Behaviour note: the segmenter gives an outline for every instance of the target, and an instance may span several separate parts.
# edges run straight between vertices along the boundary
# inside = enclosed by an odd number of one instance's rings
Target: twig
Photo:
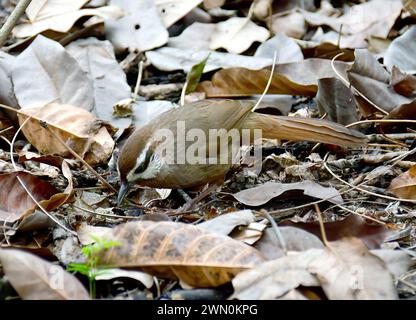
[[[251,111],[254,112],[260,104],[264,97],[267,93],[270,87],[274,74],[275,66],[277,58],[277,51],[274,52],[273,62],[271,70],[271,73],[265,88],[262,94],[257,102],[254,106]]]
[[[318,205],[316,203],[315,205],[315,209],[317,213],[319,222],[322,239],[325,246],[328,247],[329,245],[326,234],[323,219],[322,214]]]
[[[16,25],[21,16],[23,15],[26,9],[31,2],[31,0],[19,0],[16,6],[0,30],[0,48],[2,48],[15,25]]]
[[[96,176],[98,180],[100,180],[103,184],[104,185],[113,192],[117,194],[117,190],[112,186],[99,174],[80,156],[69,146],[64,142],[62,138],[49,128],[49,126],[46,122],[42,121],[40,121],[41,125],[51,133],[54,137],[56,139],[76,158],[81,162],[82,162],[85,167],[92,173]]]
[[[138,70],[138,74],[135,87],[133,96],[133,100],[136,101],[137,99],[138,94],[142,78],[143,68],[143,61],[142,59],[139,63]]]

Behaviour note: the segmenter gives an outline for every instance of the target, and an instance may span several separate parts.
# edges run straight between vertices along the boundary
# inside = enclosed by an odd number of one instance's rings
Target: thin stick
[[[44,121],[40,121],[41,125],[49,131],[65,148],[76,158],[81,162],[82,162],[85,167],[92,173],[96,176],[98,180],[100,180],[103,184],[104,185],[113,192],[117,194],[117,190],[112,186],[99,174],[80,156],[69,146],[64,142],[60,136],[56,134],[53,130],[50,129],[48,124]]]
[[[346,125],[345,127],[349,128],[350,127],[362,124],[371,123],[416,123],[416,120],[404,119],[376,119],[372,120],[365,120],[359,121]]]
[[[251,111],[254,112],[255,110],[260,104],[262,100],[267,93],[271,84],[273,78],[275,67],[276,62],[277,58],[277,51],[274,52],[273,62],[271,70],[271,73],[265,88],[261,96],[257,102],[254,106]]]
[[[12,30],[31,2],[31,0],[19,0],[19,1],[13,11],[8,18],[0,30],[0,48],[2,48],[6,41]]]
[[[323,242],[326,247],[329,247],[329,242],[328,242],[325,230],[322,214],[318,205],[316,203],[315,205],[315,209],[317,213],[319,221],[320,229]]]
[[[133,100],[136,101],[142,78],[143,68],[143,62],[142,59],[139,63],[138,70],[138,74],[135,87],[133,96]]]

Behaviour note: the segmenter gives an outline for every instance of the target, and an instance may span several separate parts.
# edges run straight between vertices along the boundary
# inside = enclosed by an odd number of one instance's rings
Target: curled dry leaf
[[[388,190],[392,193],[397,197],[407,199],[416,199],[416,166],[413,166],[407,171],[392,180]]]
[[[34,212],[37,206],[22,186],[16,177],[19,177],[33,197],[40,203],[42,207],[48,211],[52,210],[63,204],[68,200],[72,185],[69,186],[68,193],[59,193],[50,183],[46,182],[35,176],[25,172],[13,172],[15,173],[4,174],[0,175],[0,220],[11,223],[24,218],[28,216]]]
[[[224,236],[208,232],[195,226],[181,223],[141,221],[127,223],[115,227],[110,235],[110,239],[120,242],[121,246],[114,247],[103,253],[99,263],[139,269],[153,275],[171,279],[178,279],[182,282],[195,287],[203,287],[218,286],[230,281],[235,275],[246,269],[253,267],[264,260],[258,251],[240,242]]]
[[[76,277],[72,275],[59,266],[41,259],[34,255],[21,250],[11,249],[0,249],[0,263],[7,278],[22,299],[27,300],[88,300],[89,296],[86,290]]]
[[[68,149],[48,130],[51,130],[65,142],[86,161],[90,164],[102,163],[108,159],[112,152],[114,146],[114,142],[103,122],[95,118],[92,114],[85,110],[74,106],[51,103],[45,106],[37,107],[28,107],[20,111],[18,115],[20,125],[29,115],[32,118],[23,126],[22,131],[29,142],[40,152],[46,154],[56,154],[64,156],[70,156]],[[46,128],[42,125],[41,121],[47,124],[48,128]]]
[[[343,199],[337,190],[331,187],[324,187],[312,181],[302,181],[304,182],[292,183],[282,183],[268,182],[260,186],[244,190],[232,195],[237,199],[237,200],[244,204],[251,206],[259,206],[266,203],[272,199],[281,195],[286,192],[296,190],[301,190],[305,196],[306,195],[321,199],[326,199],[333,203],[339,204],[343,203]]]
[[[416,52],[416,26],[413,26],[407,31],[402,35],[394,40],[389,47],[384,55],[384,64],[390,68],[394,66],[398,67],[401,70],[408,73],[416,73],[416,63],[414,59]]]
[[[329,241],[334,241],[339,240],[345,237],[355,237],[363,241],[368,248],[373,249],[379,248],[386,238],[394,232],[383,225],[368,222],[359,216],[354,214],[350,214],[345,218],[341,220],[328,222],[324,222],[325,232]],[[320,238],[322,237],[319,224],[318,222],[299,222],[286,221],[282,222],[282,226],[290,226],[304,230],[309,232]]]
[[[392,70],[391,81],[390,86],[392,86],[396,92],[404,96],[414,99],[416,99],[416,76],[408,74],[403,72],[399,69],[397,67],[393,66]]]
[[[299,62],[276,65],[271,84],[268,94],[284,94],[314,96],[318,88],[318,79],[332,77],[336,77],[332,69],[330,60],[320,59],[310,59]],[[251,70],[240,68],[230,68],[217,71],[210,81],[205,81],[200,83],[198,90],[206,93],[208,97],[220,97],[249,96],[262,93],[270,77],[270,70],[266,69],[258,70]],[[347,64],[343,62],[335,62],[337,70],[346,70]]]

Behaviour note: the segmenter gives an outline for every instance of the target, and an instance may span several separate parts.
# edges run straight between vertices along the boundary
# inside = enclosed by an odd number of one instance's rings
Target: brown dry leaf
[[[347,237],[356,237],[363,241],[369,249],[374,249],[379,248],[386,238],[393,233],[391,230],[384,226],[379,224],[369,223],[364,219],[354,214],[351,214],[342,220],[327,222],[324,225],[326,234],[329,241],[335,241]],[[302,229],[311,233],[321,238],[321,232],[318,222],[299,222],[285,221],[280,224],[286,226],[290,226]]]
[[[307,58],[333,59],[336,56],[341,53],[344,53],[336,59],[339,61],[343,61],[347,62],[354,61],[355,58],[353,50],[345,48],[344,49],[340,48],[335,44],[327,42],[316,44],[315,42],[301,41],[303,42],[298,42],[306,59]]]
[[[412,74],[416,73],[416,63],[414,58],[416,55],[416,26],[413,26],[402,35],[394,40],[393,41],[387,50],[384,55],[384,64],[390,68],[394,66],[398,67],[402,71]]]
[[[89,300],[89,296],[87,291],[76,277],[67,272],[60,266],[41,259],[34,255],[21,250],[11,249],[0,249],[0,263],[7,278],[22,299],[27,300]]]
[[[234,198],[245,205],[254,206],[259,206],[266,203],[272,199],[281,195],[287,192],[296,190],[301,191],[305,195],[322,199],[326,199],[333,203],[339,204],[343,203],[343,199],[337,190],[331,187],[324,187],[317,183],[310,181],[301,181],[303,182],[291,183],[284,183],[268,182],[260,186],[240,191],[240,192],[233,194]]]
[[[370,52],[365,49],[357,49],[355,52],[355,61],[351,68],[347,72],[349,81],[353,87],[357,89],[376,105],[382,109],[389,112],[398,106],[411,102],[411,100],[397,93],[389,86],[390,80],[390,75]],[[362,99],[357,100],[362,111],[365,115],[374,112],[375,108]]]
[[[56,154],[64,156],[69,156],[70,154],[66,147],[61,144],[48,130],[51,130],[65,142],[86,161],[90,164],[95,164],[104,162],[110,157],[114,146],[114,142],[104,124],[87,111],[77,107],[66,105],[52,103],[45,106],[35,107],[22,109],[18,115],[20,125],[28,116],[32,117],[21,130],[29,142],[40,152],[46,154]],[[43,127],[40,121],[44,122],[48,125],[49,129]]]
[[[340,80],[335,78],[324,78],[318,80],[318,92],[316,98],[317,105],[321,114],[327,114],[329,119],[330,120],[345,125],[355,122],[359,120],[359,116],[354,96],[350,89]]]
[[[331,67],[331,61],[323,59],[309,59],[300,62],[276,65],[270,88],[268,94],[283,94],[313,96],[317,93],[318,79],[334,77],[335,75]],[[224,97],[249,96],[262,93],[270,76],[270,69],[255,70],[251,70],[240,68],[231,68],[221,70],[214,74],[211,81],[201,82],[196,91],[205,92],[208,98],[215,97]],[[336,62],[336,66],[337,70],[345,70],[348,65],[343,62]]]
[[[63,204],[68,200],[72,185],[69,186],[68,193],[58,193],[57,191],[50,183],[46,182],[35,176],[25,172],[13,172],[15,173],[4,174],[0,175],[0,221],[14,222],[28,216],[34,212],[37,206],[27,193],[19,182],[17,176],[21,179],[29,191],[38,202],[48,211],[52,210]]]
[[[399,69],[397,67],[393,66],[392,70],[390,86],[392,86],[396,92],[406,97],[413,98],[411,99],[416,99],[416,76],[405,73],[404,73]]]
[[[319,280],[307,270],[310,263],[315,259],[321,255],[322,250],[318,249],[313,249],[296,254],[285,256],[278,259],[266,262],[250,270],[245,271],[236,276],[232,281],[233,286],[235,290],[231,298],[243,300],[257,300],[276,299],[282,297],[292,290],[300,286],[313,287],[319,286]]]
[[[416,113],[416,99],[409,103],[404,104],[400,105],[392,110],[384,119],[415,119]],[[416,125],[407,123],[401,123],[400,122],[391,124],[385,123],[380,124],[380,128],[386,133],[391,132],[406,132],[410,128],[414,129]]]
[[[230,281],[235,275],[264,261],[260,253],[256,250],[240,242],[224,236],[208,232],[192,225],[172,222],[161,222],[142,221],[123,224],[114,228],[110,239],[120,242],[121,246],[111,248],[105,252],[100,260],[101,264],[109,264],[121,267],[135,268],[150,274],[164,278],[175,279],[194,287],[215,287]]]
[[[388,190],[397,197],[407,199],[416,199],[416,166],[413,166],[407,171],[392,180]]]
[[[318,278],[327,297],[332,300],[346,299],[361,300],[365,299],[378,300],[393,300],[398,298],[397,292],[394,284],[393,277],[384,261],[371,253],[359,239],[353,237],[330,243],[329,247],[325,248],[319,256],[309,265],[308,270]]]
[[[26,10],[26,13],[29,19],[29,23],[17,25],[13,30],[14,36],[18,38],[24,38],[36,35],[44,31],[49,30],[64,33],[69,31],[76,21],[85,16],[98,16],[105,19],[115,19],[120,18],[123,14],[122,10],[118,7],[114,6],[108,6],[92,9],[80,9],[89,0],[73,0],[69,1],[65,0],[33,0]]]

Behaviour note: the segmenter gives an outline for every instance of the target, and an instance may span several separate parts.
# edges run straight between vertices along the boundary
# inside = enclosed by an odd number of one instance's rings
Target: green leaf
[[[197,64],[193,66],[187,76],[187,87],[185,93],[186,94],[188,94],[195,91],[198,85],[200,80],[207,61],[210,55],[209,53],[208,56],[203,60]]]

